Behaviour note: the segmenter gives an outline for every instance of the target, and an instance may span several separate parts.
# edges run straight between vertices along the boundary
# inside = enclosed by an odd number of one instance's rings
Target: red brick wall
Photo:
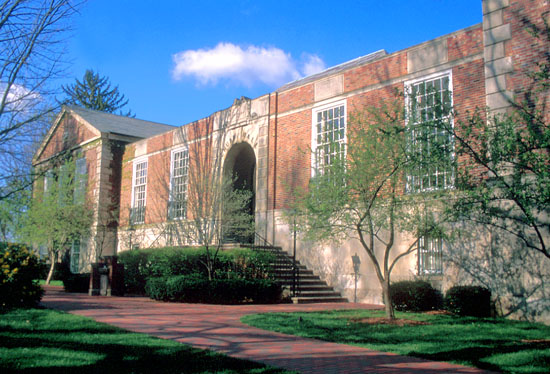
[[[482,28],[479,27],[472,30],[452,36],[447,39],[448,51],[448,61],[452,61],[472,55],[479,53],[483,53],[483,35]]]
[[[151,153],[166,149],[168,147],[172,146],[173,142],[172,137],[173,139],[173,133],[172,131],[165,133],[147,139],[147,153]]]
[[[311,163],[310,159],[311,143],[311,126],[312,122],[311,109],[279,118],[276,129],[272,126],[272,137],[277,137],[276,148],[275,147],[275,142],[269,146],[274,145],[269,149],[276,150],[270,157],[276,157],[276,174],[273,173],[272,166],[269,171],[269,180],[275,184],[275,209],[279,209],[287,207],[292,197],[292,191],[298,187],[305,188],[311,175]],[[270,198],[270,206],[268,209],[273,209],[273,200]],[[271,188],[270,195],[273,198],[273,188]]]
[[[314,84],[309,84],[304,86],[292,89],[288,91],[283,92],[279,94],[279,99],[278,107],[279,113],[281,113],[304,106],[305,105],[313,103],[314,99]]]
[[[533,27],[540,30],[544,30],[543,18],[550,22],[550,3],[546,0],[518,0],[516,1],[510,1],[510,6],[504,9],[503,15],[504,19],[504,24],[509,23],[511,26],[512,39],[505,42],[505,52],[506,56],[512,56],[513,60],[514,73],[508,74],[507,81],[507,88],[517,94],[528,92],[532,86],[532,81],[528,73],[538,70],[537,63],[545,61],[545,55],[550,54],[550,42],[543,32],[539,38],[534,37],[527,31]],[[546,99],[548,102],[548,93],[546,93]],[[521,95],[516,96],[521,99]]]
[[[65,114],[49,140],[38,160],[41,161],[57,154],[96,136],[91,130],[77,121],[74,117],[69,114]]]
[[[344,91],[347,92],[385,81],[389,79],[401,76],[407,73],[407,56],[406,52],[401,52],[403,53],[394,54],[375,62],[356,68],[344,73]]]
[[[148,170],[146,211],[145,224],[158,223],[166,221],[169,192],[170,164],[170,158],[171,154],[168,150],[148,157]]]

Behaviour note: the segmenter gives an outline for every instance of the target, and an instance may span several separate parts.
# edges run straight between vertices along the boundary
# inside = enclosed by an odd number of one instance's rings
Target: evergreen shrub
[[[34,307],[39,303],[43,294],[43,290],[38,283],[38,277],[40,270],[40,265],[39,260],[35,254],[24,245],[9,243],[0,243],[0,308],[4,309],[16,307]]]
[[[443,305],[443,296],[439,291],[432,287],[429,282],[421,280],[416,280],[412,281],[402,281],[394,283],[390,285],[390,296],[395,309],[399,311],[409,311],[416,312],[440,309]]]
[[[164,247],[166,248],[137,249],[121,252],[118,258],[119,263],[124,264],[125,272],[124,281],[126,293],[146,295],[145,285],[150,278],[159,278],[184,275],[196,278],[208,278],[206,266],[207,255],[204,248]],[[244,249],[235,249],[226,251],[220,251],[217,256],[212,275],[215,279],[243,278],[248,279],[270,279],[270,265],[275,257],[269,253]]]
[[[278,283],[270,279],[255,279],[235,278],[215,279],[209,280],[203,277],[181,275],[177,276],[151,278],[147,281],[146,288],[147,295],[153,299],[167,301],[197,303],[224,304],[254,303],[261,304],[279,302],[282,290]]]
[[[66,292],[81,293],[88,293],[89,289],[90,279],[90,273],[72,273],[70,270],[70,257],[68,251],[63,257],[63,261],[56,266],[56,272],[59,276],[63,283],[64,289]]]
[[[491,292],[488,288],[480,286],[454,286],[448,290],[445,296],[445,308],[452,313],[462,316],[487,317],[491,316]]]

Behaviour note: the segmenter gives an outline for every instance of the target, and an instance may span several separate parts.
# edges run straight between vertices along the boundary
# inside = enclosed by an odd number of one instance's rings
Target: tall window
[[[74,203],[80,203],[84,202],[86,190],[87,177],[86,158],[78,158],[75,163],[75,180]]]
[[[418,270],[420,275],[441,274],[443,273],[442,258],[442,240],[428,237],[422,237],[418,239]]]
[[[75,239],[77,240],[74,240],[71,247],[70,258],[70,271],[73,273],[79,273],[80,255],[81,243],[80,239]]]
[[[189,158],[187,149],[180,149],[172,152],[171,163],[170,197],[168,208],[168,215],[169,219],[178,219],[185,218],[186,214],[187,200],[188,170]]]
[[[314,109],[313,116],[313,129],[312,148],[315,153],[313,168],[315,172],[324,173],[329,166],[334,163],[334,159],[343,158],[345,154],[346,120],[346,107],[345,101]]]
[[[46,171],[44,179],[44,193],[46,193],[46,194],[51,192],[53,188],[53,183],[55,183],[55,176],[53,170],[52,171],[51,169]]]
[[[454,187],[454,143],[451,131],[453,125],[451,116],[452,104],[451,76],[448,72],[442,74],[407,83],[406,87],[407,101],[407,119],[408,143],[418,167],[407,176],[407,192],[411,193],[425,191],[450,188]]]
[[[133,197],[132,206],[130,214],[130,223],[133,224],[143,223],[145,218],[146,196],[147,174],[147,169],[148,165],[147,160],[134,163],[134,167],[133,192]]]

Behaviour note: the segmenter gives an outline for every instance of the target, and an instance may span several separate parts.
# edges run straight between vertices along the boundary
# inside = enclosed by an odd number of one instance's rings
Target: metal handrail
[[[291,290],[294,297],[300,293],[300,286],[299,282],[300,276],[299,274],[300,270],[296,263],[296,259],[294,255],[291,259],[266,239],[256,232],[255,233],[255,239],[254,243],[251,248],[254,250],[265,251],[274,254],[276,259],[275,261],[274,268],[275,271],[282,271],[290,267],[292,270],[292,288]]]

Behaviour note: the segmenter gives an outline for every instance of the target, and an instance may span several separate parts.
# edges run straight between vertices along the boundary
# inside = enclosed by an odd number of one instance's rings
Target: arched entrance
[[[233,145],[227,154],[224,163],[224,177],[232,178],[233,182],[231,187],[235,190],[245,190],[250,192],[251,198],[248,204],[244,208],[246,213],[250,214],[253,223],[255,218],[255,196],[256,174],[256,157],[253,149],[248,143],[243,142]],[[226,242],[247,243],[253,243],[254,239],[254,233],[249,233],[243,234],[242,230],[228,230],[224,239]]]

